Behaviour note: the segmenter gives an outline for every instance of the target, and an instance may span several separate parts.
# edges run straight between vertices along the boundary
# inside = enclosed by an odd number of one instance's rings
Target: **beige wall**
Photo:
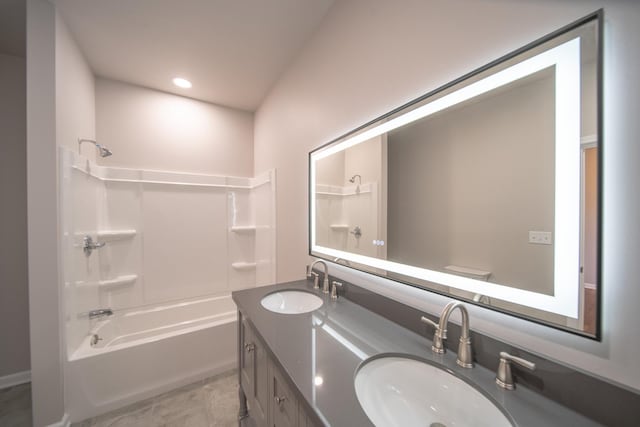
[[[442,271],[450,264],[491,272],[490,282],[552,295],[554,286],[553,272],[554,246],[528,243],[529,231],[554,232],[554,116],[554,79],[552,73],[546,73],[544,78],[538,78],[492,92],[463,106],[459,106],[390,133],[388,150],[389,164],[388,256],[391,260]]]
[[[316,162],[316,180],[317,184],[339,186],[345,186],[345,156],[346,150],[345,150],[324,158]]]
[[[278,213],[277,256],[279,260],[277,278],[281,281],[302,278],[307,262],[307,156],[309,151],[416,97],[600,8],[605,6],[606,26],[605,36],[604,211],[603,342],[598,343],[508,316],[472,307],[472,327],[496,337],[636,389],[640,391],[640,371],[634,367],[640,355],[640,335],[627,332],[639,326],[636,310],[640,295],[640,222],[640,200],[635,186],[640,180],[640,144],[640,123],[635,116],[640,109],[640,86],[635,76],[640,72],[640,9],[634,1],[552,1],[456,0],[446,1],[405,0],[401,2],[378,0],[352,0],[335,3],[312,39],[272,90],[256,114],[255,135],[255,167],[257,173],[273,167],[278,168]],[[349,278],[387,295],[433,313],[440,310],[446,299],[364,275],[351,274]]]
[[[119,82],[98,78],[96,84],[97,141],[114,151],[111,157],[99,159],[99,163],[104,165],[145,169],[238,176],[253,176],[253,114]]]
[[[0,377],[29,370],[29,309],[28,302],[26,189],[26,93],[25,58],[0,54],[0,127],[1,131],[0,144],[0,192],[3,201],[0,205],[0,301],[0,343],[3,343],[0,352]]]
[[[57,199],[56,140],[56,81],[55,77],[56,19],[54,6],[46,0],[27,0],[27,183],[29,303],[33,425],[38,427],[60,422],[64,414],[63,378],[60,307],[60,291]]]
[[[57,144],[78,151],[77,139],[82,138],[95,139],[95,108],[95,82],[93,74],[87,62],[63,20],[58,14],[56,28],[56,136]],[[92,145],[86,143],[82,144],[82,153],[91,159],[95,159],[96,150]]]

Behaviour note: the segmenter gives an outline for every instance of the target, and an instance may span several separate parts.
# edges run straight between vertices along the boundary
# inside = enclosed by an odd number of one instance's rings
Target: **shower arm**
[[[80,153],[80,148],[82,143],[85,142],[89,142],[93,144],[97,147],[100,145],[95,140],[82,138],[78,138],[78,149]]]
[[[107,157],[113,154],[112,153],[107,147],[106,147],[98,143],[95,140],[83,138],[78,138],[78,153],[81,154],[81,145],[83,142],[87,142],[91,143],[95,146],[99,153],[100,157]]]

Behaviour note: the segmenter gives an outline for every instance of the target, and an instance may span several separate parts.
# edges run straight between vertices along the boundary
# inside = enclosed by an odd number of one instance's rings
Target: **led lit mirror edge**
[[[554,289],[551,295],[533,292],[502,284],[482,281],[418,266],[406,264],[317,245],[315,228],[311,229],[311,249],[338,258],[424,281],[494,298],[563,316],[575,320],[579,319],[580,309],[579,299],[574,298],[580,291],[580,223],[574,220],[581,216],[580,195],[576,190],[580,180],[580,158],[573,153],[581,148],[580,113],[580,37],[574,37],[569,40],[548,48],[532,56],[523,58],[517,57],[518,62],[502,64],[477,80],[466,81],[459,87],[443,96],[430,99],[416,107],[409,108],[391,120],[378,123],[362,133],[340,141],[334,145],[313,153],[310,168],[310,182],[316,182],[316,165],[320,160],[356,146],[378,136],[400,128],[530,76],[552,66],[555,73],[555,140],[560,142],[555,144],[555,162],[562,165],[563,171],[555,174],[555,212]],[[315,224],[317,187],[311,190],[311,223]]]
[[[314,153],[322,150],[345,139],[351,138],[381,122],[423,102],[428,99],[511,59],[592,21],[597,24],[596,33],[597,37],[596,86],[597,100],[596,104],[597,138],[597,163],[598,171],[597,182],[598,198],[597,202],[596,271],[596,309],[595,330],[594,334],[520,313],[501,308],[485,305],[469,299],[396,278],[392,278],[367,270],[350,265],[346,266],[355,270],[455,299],[516,317],[596,341],[602,341],[602,254],[603,200],[602,194],[603,186],[603,84],[603,54],[604,10],[600,9],[542,37],[454,80],[429,92],[374,119],[335,139],[320,146],[308,153],[308,168],[309,173],[308,186],[308,252],[310,256],[321,258],[333,262],[334,258],[318,252],[313,251],[312,244],[313,222],[313,214],[312,209],[315,205],[311,196],[314,192],[313,183],[311,173]]]

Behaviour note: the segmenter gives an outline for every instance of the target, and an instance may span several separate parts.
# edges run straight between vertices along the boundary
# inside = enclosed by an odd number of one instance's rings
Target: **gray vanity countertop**
[[[518,385],[515,391],[507,391],[500,388],[493,382],[496,374],[480,366],[469,369],[460,368],[455,362],[455,354],[434,355],[431,351],[431,341],[408,330],[344,298],[334,301],[321,292],[313,290],[311,283],[303,280],[233,292],[233,298],[239,309],[252,323],[297,389],[300,398],[306,400],[307,404],[326,425],[335,427],[360,426],[373,426],[359,404],[355,391],[354,379],[358,366],[367,358],[384,353],[409,354],[438,364],[481,389],[483,393],[505,409],[517,426],[525,427],[554,426],[595,426],[599,424],[524,387]],[[322,307],[310,313],[300,314],[279,314],[267,310],[259,303],[266,294],[286,289],[304,290],[320,296],[324,302]],[[322,385],[313,384],[316,377],[322,378]]]

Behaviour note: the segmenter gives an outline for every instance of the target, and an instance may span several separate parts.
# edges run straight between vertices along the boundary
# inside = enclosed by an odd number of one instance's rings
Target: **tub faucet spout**
[[[100,318],[113,315],[113,313],[112,309],[108,308],[103,308],[105,309],[99,309],[91,310],[88,315],[89,319],[93,319]]]

